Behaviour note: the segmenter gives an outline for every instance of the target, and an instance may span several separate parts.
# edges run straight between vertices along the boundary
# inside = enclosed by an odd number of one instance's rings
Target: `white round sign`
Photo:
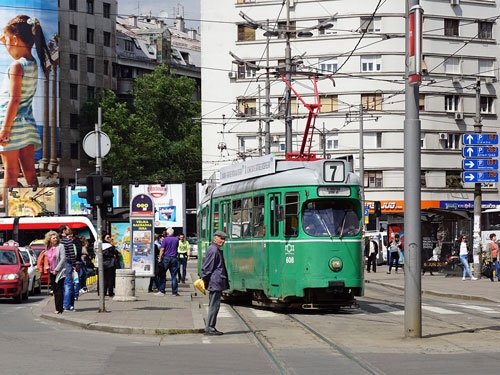
[[[101,131],[98,136],[97,131],[93,131],[88,133],[85,137],[83,141],[83,148],[85,152],[89,157],[93,158],[97,158],[97,139],[99,139],[101,157],[106,156],[109,152],[111,147],[111,143],[109,138],[107,134]]]

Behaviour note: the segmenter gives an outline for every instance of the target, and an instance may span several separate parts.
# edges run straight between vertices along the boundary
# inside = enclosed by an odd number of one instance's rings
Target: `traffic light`
[[[113,206],[113,180],[111,176],[103,176],[102,179],[102,190],[103,204],[108,211],[112,210]]]
[[[381,215],[381,202],[379,201],[374,201],[374,213],[376,217],[380,217]]]
[[[113,207],[113,182],[111,176],[104,176],[96,174],[92,174],[83,179],[79,179],[78,183],[82,185],[86,185],[86,191],[77,193],[79,197],[86,199],[89,204],[95,206],[99,205],[103,205],[107,207]]]
[[[89,175],[85,178],[78,179],[78,184],[81,185],[85,185],[86,187],[86,191],[82,192],[78,192],[78,196],[87,200],[88,204],[93,205],[95,204],[95,198],[94,187],[96,183],[95,181],[95,177],[100,177],[96,175]]]

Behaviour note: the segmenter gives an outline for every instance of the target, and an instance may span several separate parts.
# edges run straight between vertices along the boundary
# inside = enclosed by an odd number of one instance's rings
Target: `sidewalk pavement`
[[[54,302],[52,297],[46,298],[34,313],[42,318],[91,330],[98,330],[112,333],[158,335],[173,334],[203,333],[205,325],[204,317],[206,313],[204,308],[208,303],[208,295],[203,295],[195,290],[192,284],[193,278],[197,276],[188,272],[185,284],[179,284],[179,297],[170,296],[170,283],[167,284],[167,293],[164,297],[155,296],[154,293],[136,292],[137,301],[131,302],[117,302],[107,296],[105,301],[106,313],[98,313],[99,301],[94,285],[90,292],[82,295],[75,303],[76,312],[65,312],[61,314],[55,314]],[[496,281],[492,283],[489,279],[485,278],[475,281],[468,279],[463,282],[461,277],[447,277],[439,272],[432,275],[426,274],[422,276],[422,294],[465,300],[500,303],[500,283]],[[379,266],[376,273],[365,273],[365,282],[399,290],[404,290],[404,272],[400,269],[398,273],[387,274],[388,266]]]
[[[490,279],[483,276],[479,280],[473,281],[468,278],[463,282],[462,277],[448,276],[442,273],[435,272],[431,276],[427,271],[426,274],[421,276],[421,288],[423,294],[466,300],[487,302],[500,303],[500,281],[491,282]],[[366,283],[379,285],[400,290],[404,290],[405,281],[404,280],[404,271],[400,268],[396,275],[394,267],[391,274],[387,274],[388,266],[377,266],[377,272],[365,273],[365,281]]]

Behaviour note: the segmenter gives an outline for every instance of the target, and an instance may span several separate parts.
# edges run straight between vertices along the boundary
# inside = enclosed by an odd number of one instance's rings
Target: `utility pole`
[[[363,103],[361,103],[359,107],[359,170],[361,185],[361,205],[363,212],[363,216],[365,211],[365,205],[364,182],[364,139],[363,132],[364,134],[363,113]],[[363,229],[365,226],[365,221],[363,218]]]
[[[259,137],[258,141],[259,145],[258,144],[259,152],[259,157],[262,156],[262,125],[261,106],[261,87],[259,83],[258,88],[258,99],[259,119]]]
[[[404,323],[405,337],[421,338],[422,334],[421,289],[421,187],[420,179],[421,159],[420,141],[421,123],[419,119],[419,84],[410,84],[410,77],[418,77],[419,71],[418,67],[421,63],[422,56],[414,50],[421,50],[421,19],[416,19],[421,17],[421,13],[414,9],[419,7],[419,0],[407,0],[406,5],[406,39],[405,48],[406,52],[405,77],[405,109],[404,132],[404,236],[405,300],[405,308]],[[413,10],[413,28],[410,36],[410,14]],[[413,63],[412,69],[409,68],[412,61]],[[413,51],[413,61],[410,59]]]
[[[474,196],[473,241],[473,263],[474,267],[473,271],[476,278],[481,278],[481,273],[479,260],[481,251],[480,247],[481,235],[481,212],[482,206],[481,187],[481,183],[475,183]],[[474,126],[474,132],[480,134],[482,131],[482,126],[480,112],[480,105],[481,83],[480,78],[476,76],[476,114]]]
[[[325,122],[323,122],[322,142],[323,150],[323,158],[326,159],[326,137]]]
[[[265,120],[266,124],[265,129],[266,134],[265,143],[265,154],[267,155],[271,154],[271,139],[270,124],[271,120],[270,118],[271,114],[270,107],[271,109],[270,96],[270,79],[269,75],[270,71],[269,60],[270,35],[268,34],[266,38],[266,76],[265,99],[265,108],[266,106],[265,114],[266,118]],[[269,19],[267,19],[266,26],[269,31]]]
[[[103,264],[102,241],[102,225],[101,206],[96,204],[97,218],[97,246],[98,268],[98,273],[99,305],[99,312],[106,312],[105,306],[104,285],[104,271]],[[102,168],[101,147],[100,136],[102,121],[102,109],[100,106],[98,109],[98,122],[95,126],[96,138],[96,148],[97,152],[96,159],[96,174],[102,175]]]
[[[291,89],[287,84],[285,100],[286,104],[285,125],[285,153],[288,154],[292,152],[292,128],[291,105]],[[290,31],[290,0],[286,0],[287,15],[285,35],[286,39],[285,57],[286,71],[286,79],[291,85],[291,60]]]

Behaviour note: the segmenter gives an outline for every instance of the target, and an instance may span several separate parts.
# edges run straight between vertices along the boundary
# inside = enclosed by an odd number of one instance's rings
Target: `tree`
[[[169,183],[183,182],[192,183],[201,180],[201,126],[195,118],[200,117],[200,103],[192,99],[197,90],[195,80],[185,77],[177,77],[170,74],[165,66],[159,66],[152,73],[136,79],[132,93],[132,104],[130,110],[125,103],[119,101],[115,93],[108,90],[104,92],[99,102],[103,112],[103,130],[110,138],[112,146],[110,152],[103,160],[103,165],[106,172],[112,174],[115,182],[125,186],[136,181],[143,183],[155,183],[162,181]]]

